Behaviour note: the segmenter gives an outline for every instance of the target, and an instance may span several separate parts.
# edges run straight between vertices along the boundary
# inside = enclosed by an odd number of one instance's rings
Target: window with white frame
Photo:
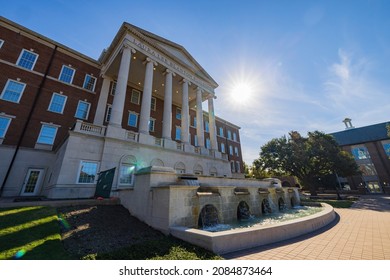
[[[18,59],[16,64],[19,66],[29,70],[33,70],[34,67],[38,57],[38,54],[34,53],[31,51],[30,51],[23,49]]]
[[[223,144],[222,142],[220,146],[221,148],[221,153],[226,153],[225,146],[224,142]]]
[[[234,131],[233,133],[233,140],[236,141],[237,141],[237,135]]]
[[[0,138],[5,138],[5,136],[11,121],[11,118],[3,116],[0,116]]]
[[[181,140],[181,127],[177,126],[176,125],[175,136],[175,140]]]
[[[150,132],[154,132],[155,130],[155,119],[151,118],[150,117],[149,124],[149,130]]]
[[[97,177],[99,163],[94,161],[81,161],[79,171],[77,182],[77,183],[82,184],[93,184],[95,181]]]
[[[96,78],[92,76],[93,75],[86,74],[83,86],[83,88],[88,90],[90,91],[94,91],[96,82]]]
[[[223,127],[219,127],[219,136],[224,137],[224,131]]]
[[[88,117],[90,107],[90,103],[83,101],[80,100],[78,104],[78,105],[75,116],[77,118],[86,120]]]
[[[197,135],[194,135],[194,146],[196,147],[200,146],[198,144],[198,139]]]
[[[54,143],[58,127],[59,126],[56,126],[48,124],[42,124],[42,125],[38,138],[37,143],[42,144],[53,145]]]
[[[234,147],[235,155],[238,156],[239,156],[239,152],[238,147]]]
[[[237,173],[240,173],[241,172],[240,163],[239,161],[236,161],[235,165],[236,165],[235,169]]]
[[[134,90],[133,88],[131,96],[131,103],[139,105],[140,103],[140,91]]]
[[[181,120],[181,108],[176,108],[176,119]]]
[[[19,103],[26,85],[26,84],[16,81],[12,80],[8,80],[0,96],[0,99],[16,103]]]
[[[130,163],[122,162],[120,166],[119,174],[119,184],[122,185],[132,185],[136,166],[132,163]]]
[[[197,127],[197,119],[195,116],[193,119],[193,127]]]
[[[229,154],[232,155],[233,155],[233,148],[230,144],[229,146]]]
[[[232,138],[232,134],[230,130],[228,130],[227,133],[227,137],[230,141]]]
[[[113,95],[115,95],[116,91],[117,83],[118,82],[114,81],[113,80],[110,94]]]
[[[0,49],[1,49],[4,43],[4,40],[0,39]]]
[[[129,126],[133,127],[137,127],[138,115],[138,114],[132,111],[129,111],[128,124]]]
[[[107,109],[106,114],[105,121],[108,122],[110,121],[112,109],[112,105],[107,105]]]
[[[152,111],[156,111],[156,99],[157,98],[153,97],[151,99],[151,109]]]
[[[75,72],[75,69],[74,69],[69,66],[63,65],[62,68],[59,78],[60,81],[70,84],[72,83]]]
[[[206,148],[208,149],[212,148],[211,147],[210,139],[208,138],[206,138]]]
[[[230,162],[231,167],[231,171],[234,172],[235,172],[235,162],[233,161]]]
[[[61,95],[57,93],[53,93],[51,101],[48,109],[49,111],[61,114],[63,113],[65,105],[67,98],[67,96]]]
[[[207,121],[205,121],[205,125],[204,130],[207,132],[209,132],[209,122]]]

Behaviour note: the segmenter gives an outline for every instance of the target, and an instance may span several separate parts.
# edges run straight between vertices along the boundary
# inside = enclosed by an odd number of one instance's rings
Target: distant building
[[[390,140],[388,128],[389,123],[381,123],[358,128],[353,127],[350,119],[344,120],[347,128],[343,131],[332,133],[338,143],[342,149],[352,154],[362,173],[362,176],[355,176],[347,178],[339,178],[341,186],[345,189],[358,189],[366,193],[381,193],[387,189],[389,189],[390,183]]]
[[[215,88],[219,86],[187,51],[184,47],[128,23],[123,23],[111,44],[102,54],[98,61],[4,18],[0,16],[0,180],[2,196],[45,196],[51,198],[80,198],[93,196],[99,172],[115,168],[112,191],[133,188],[136,173],[143,168],[154,166],[173,168],[179,174],[221,177],[243,177],[243,164],[239,133],[240,127],[214,115]],[[208,108],[207,112],[203,110],[205,100]]]

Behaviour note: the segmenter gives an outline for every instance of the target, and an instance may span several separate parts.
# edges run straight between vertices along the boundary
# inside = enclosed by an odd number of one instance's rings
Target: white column
[[[97,125],[102,125],[104,124],[106,108],[107,108],[107,101],[109,93],[109,89],[111,80],[103,75],[103,81],[102,86],[100,92],[99,99],[93,123]]]
[[[188,89],[189,83],[187,80],[183,79],[182,84],[182,100],[181,121],[181,142],[185,144],[189,144],[189,104]]]
[[[144,85],[142,98],[141,111],[139,126],[139,132],[145,134],[149,134],[149,126],[151,107],[152,88],[153,82],[153,68],[158,64],[149,58],[147,58],[145,62],[146,62]]]
[[[196,108],[197,106],[196,112],[197,130],[197,134],[198,146],[203,147],[204,147],[204,138],[203,119],[202,99],[202,91],[198,86],[196,94]]]
[[[122,121],[125,99],[129,72],[130,68],[131,58],[131,53],[135,51],[128,46],[124,44],[122,51],[122,56],[118,76],[116,91],[113,102],[111,112],[110,125],[112,125],[121,128],[122,126]]]
[[[162,137],[165,139],[171,140],[172,120],[172,78],[175,74],[171,71],[168,68],[165,72],[165,82],[164,103],[163,122],[163,126]]]
[[[209,120],[209,128],[210,138],[211,150],[215,150],[216,151],[218,150],[216,132],[216,127],[215,116],[213,100],[215,98],[213,94],[208,100],[208,104]]]

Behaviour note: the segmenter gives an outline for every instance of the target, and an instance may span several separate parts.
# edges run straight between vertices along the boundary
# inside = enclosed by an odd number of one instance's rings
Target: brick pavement
[[[297,238],[272,244],[227,254],[223,256],[227,259],[256,260],[390,260],[390,196],[380,195],[373,195],[369,196],[363,196],[348,209],[334,209],[338,215],[335,221],[323,229]]]

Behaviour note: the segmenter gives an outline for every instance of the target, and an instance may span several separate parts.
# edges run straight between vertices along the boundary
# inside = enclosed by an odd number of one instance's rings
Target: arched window
[[[122,186],[132,186],[134,183],[134,174],[136,170],[136,159],[135,157],[131,155],[127,155],[122,158],[120,163],[119,174],[119,185]]]

